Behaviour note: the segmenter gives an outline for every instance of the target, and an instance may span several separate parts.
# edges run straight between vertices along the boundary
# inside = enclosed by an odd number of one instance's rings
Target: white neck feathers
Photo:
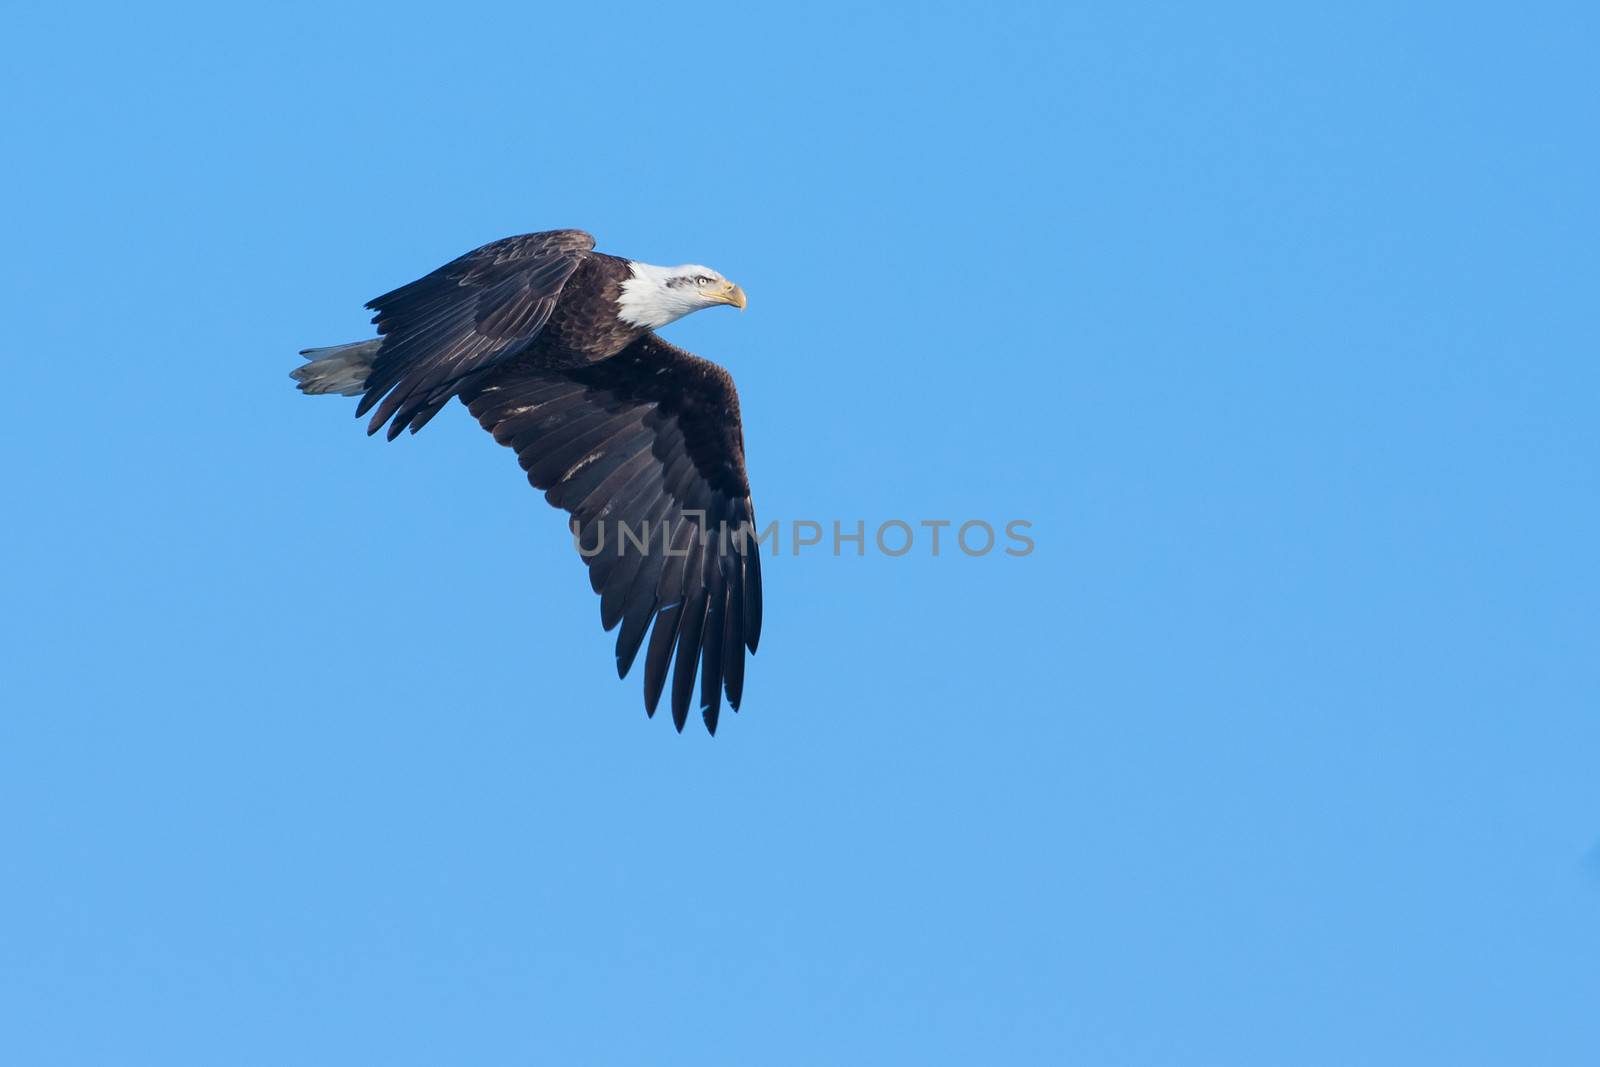
[[[678,274],[681,268],[670,268],[630,261],[632,277],[623,282],[621,295],[618,300],[620,320],[631,325],[654,329],[670,323],[702,306],[692,288],[668,286],[668,279]]]

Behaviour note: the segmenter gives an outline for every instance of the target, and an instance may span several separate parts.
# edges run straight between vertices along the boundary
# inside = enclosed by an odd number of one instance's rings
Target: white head
[[[743,290],[711,268],[694,264],[665,267],[630,261],[632,277],[624,281],[619,299],[619,317],[628,324],[653,329],[666,325],[692,312],[715,305],[726,304],[743,309],[747,302]]]

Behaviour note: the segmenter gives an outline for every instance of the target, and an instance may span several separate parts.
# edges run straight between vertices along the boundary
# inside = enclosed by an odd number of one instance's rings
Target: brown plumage
[[[625,676],[643,649],[646,709],[653,714],[671,672],[673,721],[682,730],[699,675],[699,704],[707,729],[715,733],[723,693],[736,711],[742,699],[745,652],[757,649],[762,613],[759,547],[746,533],[754,526],[737,394],[728,372],[619,317],[619,303],[637,265],[593,250],[593,238],[581,231],[563,230],[512,237],[485,246],[371,302],[379,339],[305,352],[314,360],[294,372],[305,392],[361,393],[357,416],[375,410],[367,432],[418,430],[456,395],[498,442],[514,449],[530,483],[571,516],[607,630],[620,626],[616,644],[617,674]],[[743,305],[743,291],[717,277],[719,292]],[[667,280],[667,287],[712,281],[703,277]]]

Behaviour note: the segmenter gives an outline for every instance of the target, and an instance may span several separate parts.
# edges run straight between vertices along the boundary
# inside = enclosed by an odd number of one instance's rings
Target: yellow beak
[[[705,292],[708,298],[737,307],[741,310],[745,309],[747,305],[747,296],[741,287],[726,280],[721,286]]]

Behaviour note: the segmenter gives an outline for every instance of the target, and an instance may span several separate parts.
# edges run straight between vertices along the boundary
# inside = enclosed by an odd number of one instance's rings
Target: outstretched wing
[[[367,431],[373,434],[387,421],[390,440],[408,426],[415,432],[472,379],[527,348],[548,320],[565,284],[594,243],[592,235],[578,230],[556,230],[505,238],[467,253],[418,280],[372,300],[368,305],[383,341],[357,410],[358,417],[378,405]]]
[[[708,730],[715,733],[722,692],[736,711],[742,695],[745,650],[756,651],[761,623],[761,579],[737,396],[728,372],[649,333],[611,359],[561,371],[509,367],[462,392],[470,411],[499,442],[513,448],[530,481],[552,504],[569,512],[607,630],[620,625],[615,649],[619,678],[627,675],[650,631],[644,671],[645,705],[653,716],[671,664],[674,725],[683,728],[699,668],[701,713]]]

